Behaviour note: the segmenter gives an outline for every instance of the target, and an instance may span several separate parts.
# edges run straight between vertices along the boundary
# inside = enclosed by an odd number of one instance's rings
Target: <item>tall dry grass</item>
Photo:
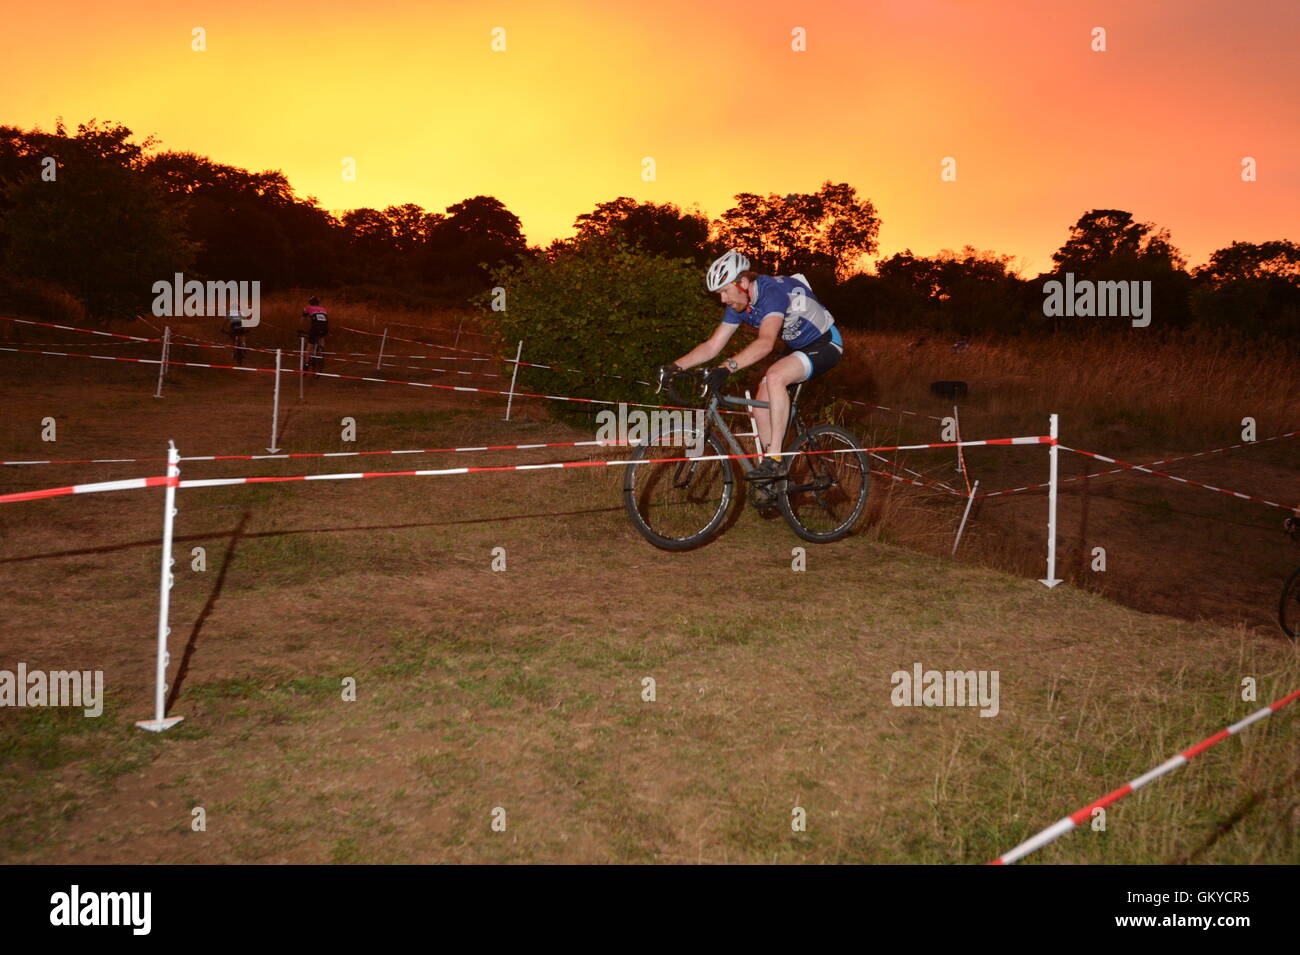
[[[982,432],[1012,428],[1018,433],[1040,433],[1049,413],[1058,413],[1072,437],[1118,439],[1123,448],[1196,442],[1240,430],[1242,417],[1255,418],[1260,437],[1300,427],[1300,381],[1295,354],[1265,344],[1237,342],[1220,335],[1190,334],[1160,337],[1135,329],[1131,334],[978,340],[960,353],[945,339],[929,338],[918,345],[906,335],[846,331],[846,359],[831,385],[839,395],[940,415],[951,413],[951,405],[930,395],[930,382],[954,379],[969,382],[970,396],[959,404],[963,421]]]

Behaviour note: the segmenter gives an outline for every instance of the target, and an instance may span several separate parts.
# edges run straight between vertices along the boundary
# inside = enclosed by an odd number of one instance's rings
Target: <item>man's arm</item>
[[[706,342],[701,343],[674,363],[684,370],[712,360],[720,353],[740,325],[721,322]]]
[[[784,324],[784,314],[772,313],[764,318],[758,330],[757,338],[733,357],[740,370],[765,359],[774,349]]]

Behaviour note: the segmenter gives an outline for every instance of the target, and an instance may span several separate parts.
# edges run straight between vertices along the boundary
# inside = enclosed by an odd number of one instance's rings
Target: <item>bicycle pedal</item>
[[[754,483],[751,487],[751,500],[756,507],[762,510],[778,508],[780,497],[777,489]]]

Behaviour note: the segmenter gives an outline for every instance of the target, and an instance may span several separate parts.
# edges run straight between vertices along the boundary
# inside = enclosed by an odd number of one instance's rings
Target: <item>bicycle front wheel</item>
[[[706,440],[701,447],[699,432],[687,431],[665,436],[654,444],[638,446],[632,455],[632,464],[627,465],[624,486],[624,503],[633,526],[651,543],[666,550],[682,551],[701,546],[713,537],[725,520],[734,496],[733,469],[729,460],[698,460],[694,458],[723,455],[727,453],[719,439],[710,432],[705,435]]]
[[[819,425],[798,436],[790,452],[803,452],[789,459],[789,474],[777,499],[783,515],[798,536],[810,542],[823,543],[839,540],[849,533],[864,511],[869,491],[869,462],[865,452],[855,449],[862,445],[851,432],[833,425]]]
[[[1300,638],[1300,567],[1291,574],[1283,589],[1279,610],[1279,622],[1285,634],[1294,641]]]

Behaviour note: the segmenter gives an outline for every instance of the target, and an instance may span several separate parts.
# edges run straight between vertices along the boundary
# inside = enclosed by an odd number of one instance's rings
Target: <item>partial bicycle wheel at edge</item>
[[[799,435],[790,451],[808,452],[789,458],[789,476],[784,483],[784,492],[779,495],[779,505],[785,518],[797,535],[810,542],[823,543],[839,540],[849,533],[864,511],[869,491],[869,461],[865,452],[845,450],[861,447],[860,441],[850,432],[835,425],[819,425]]]
[[[1300,638],[1300,567],[1292,573],[1283,589],[1279,609],[1279,622],[1284,632],[1288,637],[1294,641]]]
[[[693,433],[678,433],[655,444],[637,446],[630,460],[650,462],[627,464],[624,485],[624,504],[633,525],[651,544],[664,549],[679,551],[701,546],[713,537],[726,518],[734,496],[733,470],[730,460],[679,460],[654,463],[656,459],[688,459],[698,440]],[[718,436],[708,432],[707,442],[695,458],[727,454]]]

